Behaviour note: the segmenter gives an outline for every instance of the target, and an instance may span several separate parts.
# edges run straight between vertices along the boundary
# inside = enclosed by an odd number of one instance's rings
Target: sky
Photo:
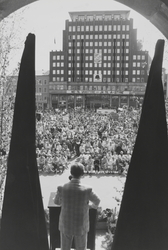
[[[134,28],[137,28],[137,38],[143,41],[143,49],[149,51],[150,56],[153,57],[154,51],[155,46],[158,39],[165,39],[161,32],[155,27],[146,19],[138,13],[126,6],[115,1],[111,0],[41,0],[28,5],[25,7],[20,9],[5,19],[10,23],[14,15],[15,24],[15,28],[14,28],[16,36],[14,42],[18,44],[17,49],[13,50],[10,62],[10,69],[14,68],[21,59],[22,54],[24,46],[24,42],[28,33],[33,33],[36,37],[36,71],[45,71],[49,70],[49,55],[50,51],[55,50],[62,50],[62,45],[63,31],[65,28],[65,20],[70,20],[69,12],[76,11],[86,11],[109,10],[130,10],[130,18],[134,18]],[[168,68],[167,61],[168,60],[164,60],[163,65],[166,68]]]

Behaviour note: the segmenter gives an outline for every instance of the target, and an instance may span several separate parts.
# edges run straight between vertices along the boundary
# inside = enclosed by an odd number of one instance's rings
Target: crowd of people
[[[140,109],[130,109],[126,108],[119,109],[117,113],[115,111],[108,115],[89,110],[88,111],[81,109],[71,110],[70,112],[60,111],[50,111],[40,114],[37,123],[37,132],[36,136],[37,144],[37,159],[39,172],[52,173],[62,173],[68,166],[69,161],[75,160],[81,162],[84,166],[85,172],[89,174],[96,173],[118,173],[120,174],[127,171],[129,164],[136,136],[140,114]]]

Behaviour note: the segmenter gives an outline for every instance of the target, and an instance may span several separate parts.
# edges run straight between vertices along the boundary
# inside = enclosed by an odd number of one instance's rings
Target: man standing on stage
[[[92,202],[91,206],[96,209],[100,203],[100,199],[97,196],[92,190],[92,188],[85,186],[81,184],[80,180],[84,173],[83,164],[76,163],[71,166],[71,174],[72,178],[68,183],[62,186],[58,186],[58,188],[54,199],[54,203],[61,206],[61,211],[59,221],[59,227],[61,239],[61,250],[70,250],[71,248],[73,237],[75,241],[75,246],[77,250],[85,250],[87,247],[87,236],[89,229],[89,201]]]

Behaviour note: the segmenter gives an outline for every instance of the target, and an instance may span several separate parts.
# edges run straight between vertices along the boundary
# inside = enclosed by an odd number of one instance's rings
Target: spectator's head
[[[71,168],[70,172],[72,176],[72,177],[77,178],[78,178],[78,179],[84,175],[84,170],[83,165],[79,163],[76,163],[72,165]]]

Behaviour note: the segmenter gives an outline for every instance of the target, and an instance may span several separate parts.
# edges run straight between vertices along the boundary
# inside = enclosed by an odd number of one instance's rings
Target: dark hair
[[[84,172],[83,165],[79,163],[77,163],[73,165],[72,164],[70,172],[71,174],[74,178],[78,178],[84,175]]]

